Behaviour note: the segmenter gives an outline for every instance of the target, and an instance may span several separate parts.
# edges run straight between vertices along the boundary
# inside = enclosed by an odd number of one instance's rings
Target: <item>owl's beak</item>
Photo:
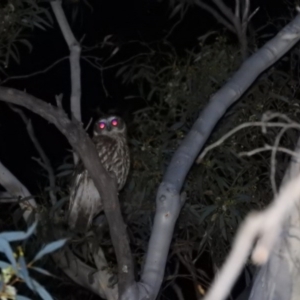
[[[107,128],[106,126],[107,130],[107,131],[111,131],[112,128],[110,124],[107,124]]]

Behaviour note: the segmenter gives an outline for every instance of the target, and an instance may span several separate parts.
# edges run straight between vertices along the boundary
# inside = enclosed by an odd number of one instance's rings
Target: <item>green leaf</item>
[[[67,239],[63,239],[50,243],[47,245],[42,249],[38,252],[33,260],[34,261],[36,261],[43,257],[45,255],[55,251],[65,245]]]

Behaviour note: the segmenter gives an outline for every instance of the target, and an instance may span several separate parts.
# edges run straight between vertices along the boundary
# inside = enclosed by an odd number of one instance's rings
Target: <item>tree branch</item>
[[[299,146],[298,148],[298,162],[296,168],[298,172],[294,172],[290,178],[287,174],[278,196],[277,195],[272,202],[264,211],[257,213],[253,213],[249,215],[241,226],[234,241],[232,249],[225,263],[220,272],[214,281],[210,290],[203,300],[221,300],[225,299],[239,275],[250,254],[253,262],[259,265],[265,264],[269,259],[281,233],[283,232],[283,229],[288,217],[292,215],[296,210],[298,223],[299,223],[298,207],[300,200],[300,184],[299,161]],[[260,296],[253,299],[263,299]],[[287,295],[285,299],[291,299]],[[300,247],[298,243],[297,248]],[[286,256],[280,255],[284,258]],[[297,144],[299,145],[300,139]],[[293,164],[289,167],[292,168]]]
[[[26,222],[28,220],[30,215],[37,209],[37,205],[35,200],[32,197],[29,191],[0,161],[0,185],[4,187],[9,194],[17,199],[24,198],[25,198],[29,199],[23,202],[21,200],[19,203],[21,208],[23,211],[23,216]]]
[[[78,121],[81,121],[81,74],[80,61],[81,47],[79,43],[76,39],[70,27],[62,8],[61,1],[58,0],[50,2],[50,3],[55,16],[70,51],[70,57],[71,79],[71,101],[70,99],[71,106],[72,118],[74,118]],[[77,153],[73,153],[75,165],[78,161]]]
[[[88,171],[95,185],[99,192],[103,197],[103,201],[104,211],[108,221],[113,245],[115,250],[118,263],[119,293],[120,295],[126,291],[129,287],[134,285],[134,274],[133,263],[125,225],[123,220],[117,195],[117,191],[115,182],[103,167],[100,162],[95,146],[89,137],[83,129],[80,123],[75,120],[70,121],[64,111],[53,106],[23,92],[11,88],[0,87],[0,100],[4,101],[24,107],[39,115],[56,126],[66,137],[71,145],[79,155]]]
[[[247,60],[229,81],[210,99],[209,103],[203,110],[194,125],[173,156],[164,176],[157,193],[156,200],[157,205],[153,228],[150,240],[143,273],[142,274],[142,282],[152,287],[150,299],[155,299],[162,282],[166,263],[166,259],[170,245],[175,224],[181,208],[181,204],[179,194],[181,192],[185,179],[199,152],[202,148],[217,123],[231,105],[237,101],[240,97],[250,86],[258,76],[262,72],[275,63],[278,59],[298,42],[300,38],[300,16],[298,15],[294,20],[280,31],[277,36],[264,45],[263,47]]]
[[[114,289],[108,288],[104,283],[108,281],[109,275],[107,271],[99,269],[97,270],[85,264],[74,255],[66,245],[65,247],[58,252],[53,253],[51,256],[55,262],[64,272],[67,275],[75,282],[93,292],[103,298],[111,300],[116,300],[117,297],[113,298],[112,295],[116,295],[117,291]],[[0,201],[0,203],[13,203],[11,202],[18,203],[23,210],[23,218],[28,223],[30,214],[34,213],[35,219],[39,219],[38,210],[34,210],[38,207],[34,198],[23,184],[0,162],[0,184],[10,193],[3,193],[7,200],[8,201]],[[107,266],[105,258],[101,256],[102,267]]]

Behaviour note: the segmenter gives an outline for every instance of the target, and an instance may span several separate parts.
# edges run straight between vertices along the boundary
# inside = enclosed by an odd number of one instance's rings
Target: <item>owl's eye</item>
[[[103,122],[99,122],[99,125],[98,125],[100,129],[104,129],[106,126],[107,125]]]
[[[111,125],[115,127],[118,126],[119,123],[117,119],[113,119],[111,122]]]

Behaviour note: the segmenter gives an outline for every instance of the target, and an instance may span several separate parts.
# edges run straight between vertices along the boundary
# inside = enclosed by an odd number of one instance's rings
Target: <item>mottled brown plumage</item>
[[[128,143],[127,139],[126,126],[122,119],[112,115],[111,117],[99,119],[94,125],[93,140],[96,146],[102,165],[117,181],[118,190],[121,190],[125,184],[128,175],[130,162]],[[70,228],[79,232],[84,232],[90,228],[93,218],[103,210],[101,197],[87,171],[81,161],[76,166],[71,186],[69,211],[68,216],[68,223]]]

